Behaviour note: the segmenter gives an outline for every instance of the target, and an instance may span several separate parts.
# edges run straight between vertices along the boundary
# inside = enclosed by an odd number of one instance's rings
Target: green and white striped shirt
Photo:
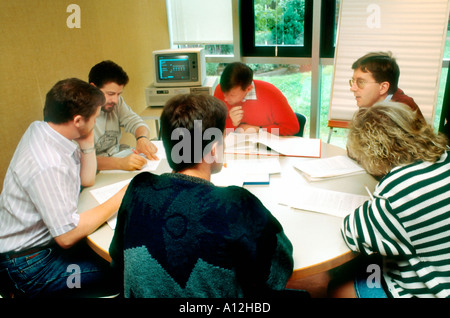
[[[378,253],[385,256],[384,277],[388,288],[387,292],[393,297],[450,297],[450,154],[446,151],[436,163],[421,162],[394,168],[389,174],[385,176],[375,188],[373,201],[368,201],[344,219],[342,230],[343,236],[347,244],[351,249],[365,254]]]

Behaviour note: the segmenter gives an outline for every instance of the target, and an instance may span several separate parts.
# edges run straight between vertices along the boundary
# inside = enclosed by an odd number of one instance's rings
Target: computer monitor
[[[162,87],[201,86],[204,82],[206,78],[205,55],[203,48],[186,48],[182,49],[171,49],[154,51],[153,54],[155,66],[155,76],[154,87]]]

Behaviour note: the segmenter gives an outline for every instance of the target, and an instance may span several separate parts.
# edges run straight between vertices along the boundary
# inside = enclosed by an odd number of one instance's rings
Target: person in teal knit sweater
[[[228,109],[223,102],[211,96],[203,95],[180,95],[173,98],[165,105],[161,117],[161,133],[165,150],[172,173],[157,175],[147,172],[138,174],[131,182],[120,207],[114,236],[110,249],[113,266],[123,273],[124,297],[130,298],[153,297],[199,297],[242,297],[258,295],[272,295],[278,291],[283,291],[293,269],[292,245],[284,233],[281,225],[254,195],[244,188],[235,186],[223,187],[214,186],[210,181],[211,174],[219,171],[223,165],[223,134]]]

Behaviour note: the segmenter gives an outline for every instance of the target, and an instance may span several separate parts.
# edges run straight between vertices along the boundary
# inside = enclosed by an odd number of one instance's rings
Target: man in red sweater
[[[354,94],[358,107],[369,107],[380,101],[388,101],[404,103],[414,110],[417,110],[418,117],[424,119],[424,118],[418,106],[411,97],[407,96],[398,86],[398,82],[400,74],[399,66],[398,65],[390,52],[373,52],[365,55],[360,58],[353,63],[352,68],[354,71],[352,79],[349,81],[350,85],[350,89]]]
[[[228,114],[226,122],[226,128],[227,130],[240,128],[247,132],[249,131],[258,132],[260,128],[277,135],[295,135],[299,130],[299,124],[295,114],[284,95],[272,84],[258,80],[253,80],[253,71],[245,64],[238,62],[234,62],[226,66],[221,76],[220,83],[215,89],[214,96],[219,99],[225,101],[228,108]]]

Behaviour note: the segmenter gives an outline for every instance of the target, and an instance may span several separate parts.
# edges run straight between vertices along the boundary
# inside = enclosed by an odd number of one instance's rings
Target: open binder
[[[263,131],[262,132],[249,134],[245,133],[238,133],[232,132],[227,135],[225,139],[225,153],[228,154],[265,155],[279,155],[300,157],[321,158],[321,139],[288,136],[279,136]]]

